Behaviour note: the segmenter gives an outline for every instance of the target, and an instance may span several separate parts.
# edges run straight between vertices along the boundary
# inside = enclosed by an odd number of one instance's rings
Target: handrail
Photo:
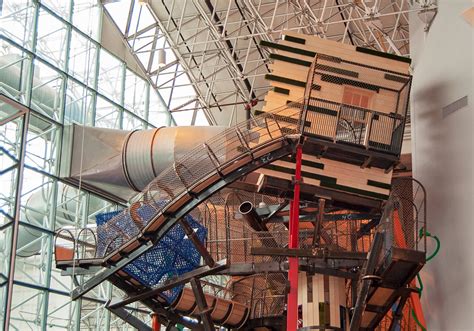
[[[378,111],[336,102],[319,98],[309,97],[307,104],[306,122],[307,121],[312,123],[316,121],[317,125],[305,126],[303,132],[304,135],[320,137],[331,140],[336,143],[349,143],[360,146],[366,149],[372,149],[387,153],[399,155],[403,138],[398,132],[399,128],[404,126],[405,118],[398,114],[389,114]],[[342,127],[341,122],[346,122],[349,128]]]
[[[108,259],[112,257],[116,251],[126,247],[130,241],[142,236],[146,238],[146,234],[151,231],[155,231],[156,223],[174,213],[186,199],[186,196],[198,194],[200,190],[205,189],[201,184],[214,180],[216,173],[218,178],[238,170],[241,161],[243,165],[259,157],[265,159],[255,161],[266,163],[272,161],[265,156],[272,147],[282,142],[289,136],[298,134],[301,130],[295,121],[285,121],[284,118],[298,118],[301,113],[300,109],[286,105],[271,112],[263,113],[257,117],[225,130],[202,145],[196,147],[176,161],[149,184],[134,203],[135,209],[132,216],[129,208],[122,211],[104,224],[99,226],[102,232],[107,234],[104,252],[97,252],[97,258]],[[142,225],[137,227],[137,221]],[[283,115],[274,116],[282,112]],[[266,122],[267,118],[272,120]],[[250,155],[251,160],[247,159]]]

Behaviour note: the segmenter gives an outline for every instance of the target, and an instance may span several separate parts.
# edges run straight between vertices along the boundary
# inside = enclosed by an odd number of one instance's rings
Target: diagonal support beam
[[[127,256],[125,256],[113,266],[109,268],[104,269],[93,277],[91,278],[83,284],[74,289],[71,294],[72,300],[75,300],[87,293],[101,283],[130,263],[147,251],[154,245],[150,241],[141,246]]]
[[[360,325],[362,320],[362,315],[364,311],[367,304],[367,299],[369,292],[371,286],[373,281],[372,277],[367,277],[373,275],[382,249],[383,241],[383,234],[380,232],[376,232],[372,245],[370,252],[368,254],[367,262],[364,268],[361,273],[362,277],[361,281],[362,285],[360,288],[357,298],[356,304],[354,308],[354,313],[350,325],[350,331],[356,331],[360,329]]]
[[[403,310],[406,303],[409,297],[410,296],[408,290],[400,299],[395,312],[392,318],[392,320],[388,330],[391,331],[395,331],[396,327],[398,326],[401,319],[403,315]]]
[[[116,298],[111,301],[109,305],[112,309],[123,307],[129,304],[139,301],[145,300],[154,297],[158,295],[162,292],[173,288],[179,285],[185,284],[194,278],[200,278],[208,275],[217,273],[227,268],[227,263],[225,259],[216,263],[214,267],[204,266],[196,269],[190,272],[186,273],[171,281],[165,283],[155,288],[147,290],[139,294],[122,299]]]
[[[124,308],[111,308],[106,305],[107,309],[115,315],[139,331],[152,331],[152,328],[150,327],[141,320],[132,314],[127,310]]]
[[[206,264],[211,268],[215,266],[215,262],[210,253],[199,239],[191,226],[184,219],[180,219],[180,223],[184,230],[187,236],[192,242],[200,254],[203,258]]]
[[[197,305],[199,309],[199,314],[201,317],[205,330],[215,330],[214,325],[210,315],[210,310],[211,310],[208,306],[200,281],[196,278],[192,278],[190,282],[192,287],[193,292],[196,300]]]

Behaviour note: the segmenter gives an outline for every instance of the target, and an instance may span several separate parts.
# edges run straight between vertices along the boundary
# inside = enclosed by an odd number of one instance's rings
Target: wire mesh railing
[[[234,295],[232,299],[245,305],[250,308],[249,318],[252,319],[275,316],[282,316],[285,311],[287,284],[286,273],[258,273],[253,275],[234,280],[229,287]]]
[[[88,258],[102,258],[146,233],[154,231],[162,225],[156,220],[160,217],[164,221],[167,215],[175,213],[182,205],[182,197],[191,196],[207,187],[218,176],[223,176],[236,170],[244,164],[252,161],[258,151],[266,151],[266,147],[281,141],[292,135],[312,135],[338,143],[344,143],[394,154],[399,154],[401,148],[411,77],[372,67],[320,54],[315,59],[309,71],[307,86],[304,99],[286,105],[270,112],[263,113],[226,130],[205,143],[194,148],[177,160],[150,183],[128,208],[120,212],[109,220],[98,225],[94,234],[97,244],[95,253],[76,244],[80,238],[75,238],[75,259]],[[377,93],[387,92],[397,100],[392,112],[381,112],[372,109],[358,97],[360,106],[349,104],[346,96],[336,102],[320,98],[321,82],[343,86],[350,85]],[[234,248],[234,258],[240,255],[245,262],[248,258],[247,238],[249,229],[243,229],[241,233],[221,234],[231,231],[229,225],[219,226],[218,222],[210,224],[209,233],[217,233],[207,244],[216,258],[229,255],[230,245],[242,242],[241,254]],[[341,224],[339,229],[325,229],[326,241],[335,242],[336,246],[345,241],[351,242],[351,249],[357,248],[363,235],[358,238],[350,238],[341,236]],[[259,233],[260,241],[274,244],[273,239],[263,238],[264,234]],[[334,65],[329,71],[328,63]],[[93,236],[88,232],[82,236]],[[257,156],[264,158],[267,154]],[[224,243],[222,237],[229,241]]]
[[[284,142],[288,136],[297,136],[300,132],[298,120],[302,112],[299,101],[297,107],[291,104],[260,115],[228,129],[212,138],[205,143],[194,148],[176,161],[151,182],[130,206],[107,221],[97,225],[97,245],[96,258],[102,258],[121,247],[142,234],[146,227],[160,215],[170,212],[169,208],[182,196],[192,192],[204,189],[210,182],[206,180],[215,175],[221,176],[236,170],[257,156],[265,162],[271,161],[268,157],[272,146],[278,147],[279,142]]]
[[[308,101],[308,107],[306,117],[306,123],[312,123],[306,125],[303,134],[313,136],[335,142],[351,144],[369,149],[395,154],[399,153],[403,139],[404,119],[400,116],[393,114],[387,114],[350,105],[317,98],[310,98]]]
[[[412,178],[395,178],[392,183],[392,190],[383,212],[380,225],[385,231],[385,246],[387,251],[394,247],[419,251],[426,252],[426,236],[423,234],[427,231],[426,210],[426,191],[420,182]]]
[[[396,155],[400,154],[408,106],[411,83],[411,76],[376,67],[354,62],[323,54],[318,54],[310,67],[305,94],[307,104],[305,116],[300,121],[304,126],[303,134],[309,135],[339,143],[347,143],[366,148]]]

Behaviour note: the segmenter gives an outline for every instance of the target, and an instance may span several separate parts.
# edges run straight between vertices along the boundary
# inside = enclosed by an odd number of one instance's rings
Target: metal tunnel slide
[[[70,251],[62,249],[56,242],[56,266],[63,269],[94,265],[101,265],[106,267],[75,289],[72,293],[73,299],[77,299],[105,280],[112,279],[114,284],[123,289],[136,287],[133,292],[145,293],[148,289],[124,271],[125,267],[153,248],[174,225],[206,199],[218,192],[234,181],[265,165],[292,153],[301,139],[299,120],[302,113],[302,102],[297,105],[290,104],[229,128],[176,159],[172,165],[152,180],[138,198],[130,207],[99,227],[99,232],[114,232],[118,234],[105,244],[106,249],[100,251],[95,247],[88,247],[85,251],[74,248]],[[232,325],[239,325],[244,322],[247,308],[240,304],[207,297],[216,322]],[[176,304],[178,310],[189,311],[191,303],[186,301],[187,292],[185,288]],[[214,265],[222,265],[222,261]]]

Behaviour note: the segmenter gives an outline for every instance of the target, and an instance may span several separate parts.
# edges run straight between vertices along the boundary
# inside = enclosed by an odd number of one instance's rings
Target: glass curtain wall
[[[124,206],[95,195],[82,188],[67,184],[58,177],[61,159],[61,146],[64,127],[73,123],[127,130],[166,126],[170,124],[170,116],[161,96],[150,86],[149,82],[129,69],[125,63],[100,46],[102,6],[97,0],[2,0],[0,5],[0,250],[0,322],[4,329],[17,330],[126,330],[133,329],[103,308],[114,289],[106,282],[77,301],[71,301],[69,294],[74,285],[71,277],[62,275],[54,265],[54,232],[64,226],[80,228],[95,223],[95,214],[120,209]],[[145,320],[149,318],[137,305],[135,313]]]

